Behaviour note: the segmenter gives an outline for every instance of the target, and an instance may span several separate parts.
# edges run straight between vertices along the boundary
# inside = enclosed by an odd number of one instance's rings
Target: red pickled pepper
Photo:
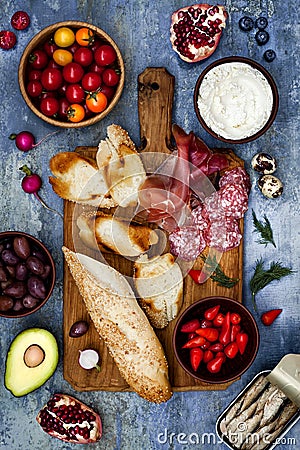
[[[273,323],[276,318],[281,314],[282,310],[283,309],[273,309],[275,310],[271,310],[264,312],[261,316],[261,320],[264,325],[269,326]]]
[[[239,351],[239,350],[238,346],[236,342],[231,342],[225,347],[224,352],[227,357],[231,359],[235,358],[235,357]]]
[[[213,342],[217,340],[219,336],[219,331],[214,328],[200,328],[195,331],[198,335],[202,336],[207,340],[211,342]]]
[[[203,358],[203,351],[201,348],[197,347],[196,348],[192,348],[190,351],[190,360],[192,367],[194,371],[198,371],[197,370]]]
[[[186,333],[190,333],[196,331],[200,326],[200,322],[197,318],[189,321],[181,326],[180,331]]]
[[[227,312],[224,319],[219,337],[219,341],[224,345],[226,345],[230,342],[231,338],[231,327],[230,312]]]
[[[236,337],[236,341],[240,354],[243,355],[245,351],[248,341],[248,334],[244,332],[239,332]]]
[[[224,315],[222,313],[218,313],[214,319],[213,321],[213,325],[217,327],[221,327],[224,321]]]
[[[238,324],[233,324],[231,328],[231,342],[235,341],[236,339],[237,334],[240,332],[241,328],[242,327]]]
[[[220,307],[220,305],[216,305],[206,310],[204,314],[205,319],[212,321],[217,315],[219,311]]]
[[[199,347],[204,344],[205,344],[206,340],[205,338],[201,336],[197,336],[189,340],[184,344],[182,348],[190,348]]]
[[[207,368],[209,372],[214,373],[218,373],[221,369],[224,360],[223,356],[216,356],[214,359],[210,360],[207,364]]]

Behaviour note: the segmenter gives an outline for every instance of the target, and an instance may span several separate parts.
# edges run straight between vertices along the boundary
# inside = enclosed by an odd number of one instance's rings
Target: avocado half
[[[57,341],[53,335],[47,330],[39,328],[31,328],[25,330],[18,334],[12,342],[7,355],[5,377],[5,386],[14,396],[19,397],[23,396],[35,390],[45,383],[53,374],[57,366],[59,357]],[[25,363],[29,361],[27,355],[30,355],[30,366]]]

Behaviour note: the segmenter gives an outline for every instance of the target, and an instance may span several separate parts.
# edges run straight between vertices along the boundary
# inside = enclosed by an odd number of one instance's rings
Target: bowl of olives
[[[45,304],[51,295],[55,284],[56,272],[54,261],[49,251],[42,242],[33,236],[24,232],[12,231],[0,232],[0,316],[10,318],[17,318],[26,316],[35,312]]]

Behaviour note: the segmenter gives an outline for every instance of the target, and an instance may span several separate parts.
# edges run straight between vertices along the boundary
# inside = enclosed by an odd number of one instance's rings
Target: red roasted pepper
[[[202,336],[207,340],[211,342],[215,342],[218,338],[219,337],[219,333],[217,329],[215,328],[200,328],[195,331],[198,335]]]
[[[199,347],[205,343],[206,341],[206,339],[205,338],[201,336],[197,336],[189,340],[184,344],[182,348],[190,348]]]
[[[241,328],[242,327],[238,324],[233,324],[231,328],[231,342],[235,341],[236,339],[237,334],[240,332]]]
[[[203,358],[203,350],[202,350],[198,347],[196,348],[192,348],[190,351],[190,360],[192,367],[194,371],[198,371],[197,370]]]
[[[230,312],[227,312],[225,316],[224,321],[222,325],[221,331],[220,333],[219,340],[222,344],[226,346],[230,341],[231,337],[231,327]]]
[[[197,319],[193,319],[182,325],[180,331],[185,333],[189,333],[193,332],[200,327],[200,321],[196,318]]]
[[[231,342],[225,347],[224,352],[227,357],[231,359],[235,358],[239,350],[238,346],[236,342]]]
[[[236,343],[237,343],[240,354],[243,355],[245,351],[248,341],[248,334],[244,332],[239,332],[236,337]]]
[[[220,307],[220,305],[216,305],[216,306],[210,308],[205,311],[204,314],[205,319],[212,321],[217,315],[219,311]]]
[[[270,310],[263,313],[261,317],[261,320],[264,325],[269,326],[273,323],[276,318],[281,314],[282,310],[283,309],[273,309],[275,310]]]
[[[209,372],[214,373],[218,373],[221,369],[222,365],[224,361],[224,358],[221,356],[217,356],[219,357],[216,357],[207,363],[207,368]]]

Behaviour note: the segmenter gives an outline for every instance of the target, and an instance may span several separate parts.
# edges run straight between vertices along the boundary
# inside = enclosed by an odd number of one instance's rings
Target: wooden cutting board
[[[78,391],[104,390],[109,391],[127,391],[131,390],[120,374],[106,346],[99,337],[92,323],[87,334],[77,339],[69,338],[69,330],[73,323],[79,320],[86,320],[90,322],[85,306],[68,268],[65,262],[64,268],[64,378]],[[170,153],[172,149],[171,142],[172,109],[174,90],[174,77],[163,68],[148,68],[138,77],[140,130],[142,146],[141,151],[149,151],[157,153]],[[231,289],[218,286],[209,279],[204,285],[196,285],[189,276],[185,277],[184,284],[184,299],[181,312],[192,303],[198,299],[214,295],[230,297],[241,302],[242,296],[243,242],[239,247],[223,254],[220,263],[221,267],[228,276],[239,279],[238,283]],[[172,336],[176,318],[164,330],[157,330],[157,334],[165,350],[169,366],[170,381],[174,391],[203,390],[224,390],[230,384],[208,384],[196,380],[183,371],[175,358],[172,348]],[[64,245],[73,250],[84,253],[97,259],[98,254],[84,246],[80,241],[76,224],[73,220],[77,213],[75,203],[64,201]],[[78,363],[79,351],[86,348],[94,348],[100,355],[102,369],[100,373],[96,369],[88,370],[82,369]],[[108,263],[125,275],[132,276],[133,270],[133,262],[112,253],[104,253],[105,258]],[[217,149],[227,154],[232,167],[239,165],[243,166],[243,161],[236,156],[230,149]],[[86,156],[95,158],[97,147],[78,147],[74,150]],[[243,220],[240,225],[243,232]]]

